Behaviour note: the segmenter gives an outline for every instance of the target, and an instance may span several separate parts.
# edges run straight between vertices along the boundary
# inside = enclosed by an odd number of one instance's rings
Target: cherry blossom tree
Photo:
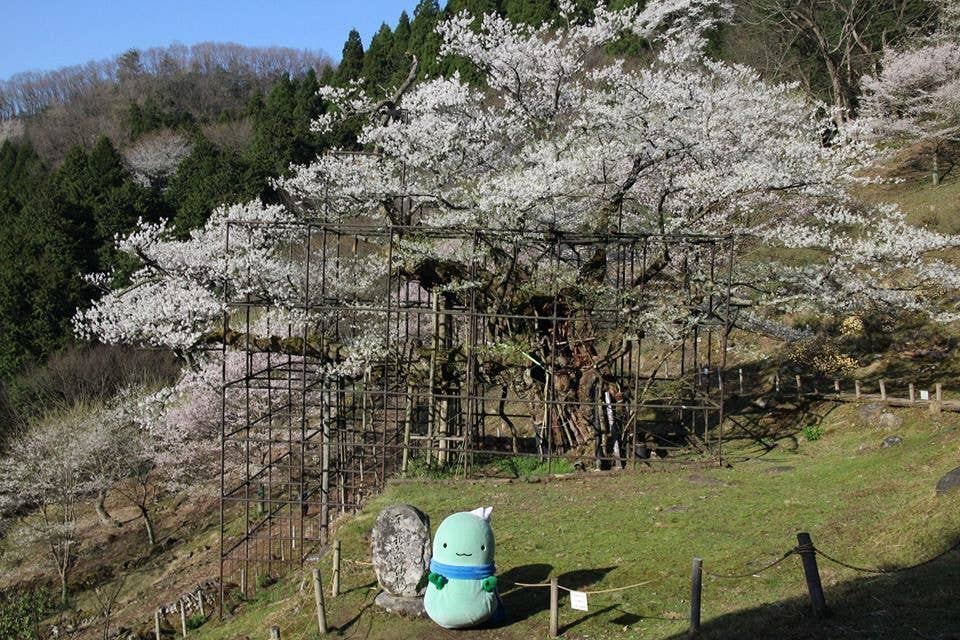
[[[863,82],[863,117],[878,138],[912,142],[924,142],[932,147],[932,183],[938,186],[941,177],[940,158],[945,144],[960,140],[960,9],[956,3],[945,1],[941,13],[941,28],[933,37],[910,48],[888,49],[884,52],[881,71],[875,76],[866,77]]]
[[[156,443],[150,428],[153,423],[153,405],[143,399],[144,393],[137,389],[126,389],[107,406],[92,414],[78,428],[84,435],[87,445],[83,463],[88,474],[90,488],[97,492],[98,501],[110,491],[135,508],[144,524],[148,545],[152,548],[156,542],[156,533],[151,511],[161,489],[161,468],[156,458]]]
[[[960,272],[934,256],[956,239],[908,225],[896,207],[860,207],[847,193],[875,152],[853,129],[836,131],[830,110],[805,98],[795,84],[766,84],[753,69],[712,59],[706,53],[707,36],[732,15],[728,0],[655,0],[645,6],[611,10],[600,4],[589,22],[578,19],[572,2],[561,2],[563,27],[515,25],[500,17],[460,14],[439,25],[443,55],[461,56],[481,71],[484,87],[468,84],[457,75],[404,84],[391,100],[376,100],[359,81],[345,88],[320,89],[330,108],[315,124],[323,132],[350,118],[365,122],[358,139],[368,153],[328,152],[277,183],[291,207],[252,203],[222,209],[186,240],[177,240],[165,225],[144,225],[117,245],[143,263],[127,288],[110,292],[75,318],[79,334],[108,341],[171,347],[188,358],[212,342],[299,353],[308,345],[269,334],[267,318],[249,332],[222,326],[224,297],[258,296],[274,303],[274,325],[295,325],[294,335],[317,324],[298,310],[304,295],[305,266],[285,249],[295,237],[287,223],[308,214],[335,222],[361,219],[384,224],[563,232],[601,237],[614,231],[735,235],[738,258],[734,282],[753,307],[737,319],[743,327],[764,327],[785,311],[809,308],[836,312],[883,304],[946,316],[942,298],[927,295],[932,283],[954,289],[960,282]],[[542,264],[534,251],[518,254],[512,245],[495,241],[482,250],[503,258],[503,271],[467,281],[472,251],[461,243],[420,238],[414,233],[401,244],[389,265],[381,256],[342,265],[355,275],[334,285],[360,291],[391,270],[444,296],[471,289],[490,311],[528,303],[555,276],[564,284],[561,303],[571,312],[601,291],[607,253],[601,249],[581,266]],[[692,319],[666,286],[658,299],[646,288],[647,303],[624,314],[630,331],[670,336]],[[358,375],[370,360],[389,358],[384,346],[398,344],[373,322],[353,342],[319,354],[345,375]],[[608,56],[607,46],[627,34],[643,38],[654,50],[648,65]],[[664,244],[653,257],[644,279],[653,280],[683,260]],[[522,336],[534,361],[549,357],[543,334]],[[272,224],[231,227],[230,252],[224,250],[229,219]],[[602,355],[590,352],[586,357],[594,368]]]
[[[20,531],[25,541],[40,543],[46,550],[48,558],[59,578],[61,587],[61,603],[67,604],[69,578],[75,565],[80,543],[77,523],[81,507],[91,489],[85,467],[90,444],[86,433],[62,428],[57,421],[52,420],[33,428],[11,442],[10,448],[0,463],[0,495],[6,511],[25,508],[34,512],[24,520]]]
[[[123,151],[124,158],[136,181],[143,186],[155,186],[161,188],[166,184],[167,179],[174,174],[182,161],[190,154],[192,147],[188,140],[182,135],[172,131],[162,131],[140,139]]]

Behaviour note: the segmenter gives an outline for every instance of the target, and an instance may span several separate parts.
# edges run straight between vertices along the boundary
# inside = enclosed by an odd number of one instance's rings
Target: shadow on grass
[[[709,618],[711,591],[725,588],[722,582],[710,582],[704,585],[703,599],[705,620],[698,638],[766,638],[784,640],[851,638],[938,640],[960,640],[960,553],[954,551],[929,564],[896,574],[870,575],[831,585],[825,585],[826,598],[831,615],[821,621],[812,614],[809,600],[804,596]],[[687,637],[685,632],[670,637],[675,640]],[[824,559],[817,558],[823,567],[830,566]]]
[[[547,581],[553,569],[552,565],[546,564],[530,564],[512,568],[498,578],[503,587],[500,591],[501,599],[506,611],[506,619],[499,626],[507,626],[512,623],[526,619],[540,612],[549,608],[549,588],[530,588],[515,586],[514,583],[538,584]]]
[[[518,587],[513,583],[541,584],[548,581],[553,567],[547,564],[532,564],[513,568],[503,574],[500,579],[504,587],[501,591],[501,596],[507,615],[501,626],[506,626],[526,619],[549,609],[550,592],[548,587]],[[581,590],[602,580],[614,567],[603,567],[603,568],[579,570],[563,573],[558,576],[558,583],[570,589]]]

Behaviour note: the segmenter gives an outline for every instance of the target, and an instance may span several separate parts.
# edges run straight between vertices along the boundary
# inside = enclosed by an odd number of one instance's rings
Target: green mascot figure
[[[495,544],[490,521],[492,506],[471,511],[452,514],[441,523],[435,534],[427,588],[424,598],[424,606],[429,617],[440,626],[451,629],[475,627],[488,622],[498,622],[504,618],[503,606],[498,593],[494,562]]]

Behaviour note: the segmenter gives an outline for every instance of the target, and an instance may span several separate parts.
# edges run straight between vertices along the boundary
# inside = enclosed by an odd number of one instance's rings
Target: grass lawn
[[[346,560],[369,561],[369,532],[378,510],[392,503],[410,503],[428,513],[435,527],[449,513],[492,504],[501,590],[510,618],[501,628],[456,632],[443,630],[428,621],[393,618],[371,605],[378,588],[369,566],[345,562],[342,596],[326,601],[334,638],[545,638],[548,632],[548,590],[510,587],[511,582],[541,582],[553,575],[566,587],[597,590],[648,580],[650,584],[628,591],[590,596],[590,612],[571,611],[565,594],[561,594],[561,634],[567,638],[680,638],[688,626],[690,558],[702,556],[706,572],[747,573],[775,560],[794,545],[796,531],[809,531],[818,547],[853,564],[891,568],[907,566],[936,554],[960,540],[960,492],[938,498],[933,490],[940,475],[960,464],[960,414],[930,415],[923,410],[899,410],[904,426],[890,433],[859,425],[854,404],[832,409],[822,422],[823,437],[811,443],[795,436],[781,438],[770,452],[746,440],[736,443],[740,461],[731,468],[655,468],[539,482],[473,482],[438,480],[394,483],[357,516],[343,521],[337,532]],[[703,638],[960,638],[960,553],[954,552],[920,568],[885,576],[862,574],[819,560],[831,617],[821,622],[811,617],[799,560],[796,556],[755,577],[733,580],[706,575],[703,594]],[[280,625],[284,639],[313,637],[316,626],[310,585],[296,572],[242,603],[224,622],[209,621],[191,637],[206,639],[268,638],[270,625]],[[904,440],[899,446],[882,448],[883,438],[894,433]],[[324,581],[330,581],[329,554],[321,563]]]

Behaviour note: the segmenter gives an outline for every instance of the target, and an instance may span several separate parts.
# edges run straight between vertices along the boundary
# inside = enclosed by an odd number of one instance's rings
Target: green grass
[[[511,623],[501,628],[457,633],[443,631],[428,621],[393,618],[370,605],[378,589],[369,566],[344,563],[344,595],[327,601],[329,623],[342,637],[391,638],[542,638],[547,636],[547,590],[510,588],[510,582],[540,582],[555,574],[566,587],[596,590],[649,580],[649,585],[623,592],[591,596],[589,613],[571,611],[562,595],[560,621],[565,638],[670,638],[684,635],[689,604],[689,566],[694,555],[704,559],[703,638],[793,638],[824,637],[943,638],[960,627],[960,570],[955,553],[922,568],[892,576],[870,576],[821,561],[821,572],[833,617],[821,623],[810,617],[799,560],[793,557],[756,577],[726,581],[708,573],[748,573],[776,559],[795,544],[797,531],[810,531],[816,545],[855,565],[901,567],[925,559],[960,540],[960,495],[936,497],[933,488],[941,474],[958,465],[960,415],[932,416],[921,410],[903,411],[902,445],[884,449],[879,444],[888,433],[858,426],[854,404],[831,411],[821,424],[823,437],[815,441],[784,439],[769,453],[746,440],[737,444],[739,457],[750,458],[731,467],[600,474],[543,482],[429,480],[395,483],[337,531],[346,559],[368,561],[369,530],[378,511],[391,503],[410,503],[429,513],[434,527],[449,513],[492,504],[499,572]],[[298,574],[284,578],[238,608],[228,621],[207,623],[195,637],[207,640],[266,636],[270,625],[280,624],[284,638],[308,638],[315,628],[311,591]],[[325,580],[329,581],[329,557],[320,564]]]

